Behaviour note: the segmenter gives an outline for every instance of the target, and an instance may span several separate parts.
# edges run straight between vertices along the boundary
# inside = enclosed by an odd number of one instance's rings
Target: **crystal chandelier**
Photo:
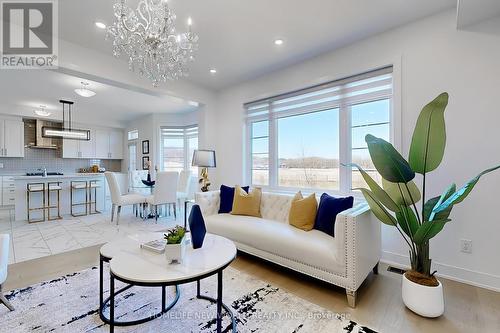
[[[191,30],[192,22],[190,17],[188,21],[188,31],[184,33],[176,33],[175,24],[176,15],[169,8],[166,0],[140,0],[136,11],[126,5],[126,0],[118,0],[113,7],[115,19],[114,24],[107,29],[106,39],[113,39],[113,56],[120,57],[123,53],[128,57],[129,69],[133,71],[138,71],[140,75],[144,76],[150,79],[155,87],[161,82],[177,79],[188,75],[187,63],[194,60],[194,53],[198,47],[198,36]]]

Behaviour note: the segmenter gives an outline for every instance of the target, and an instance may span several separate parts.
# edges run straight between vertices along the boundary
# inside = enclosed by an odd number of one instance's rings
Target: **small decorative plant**
[[[185,228],[184,228],[180,226],[177,226],[173,228],[168,230],[166,234],[165,233],[163,238],[167,240],[167,244],[180,244],[186,232]]]
[[[439,286],[438,282],[434,275],[435,271],[431,273],[431,260],[429,256],[429,241],[441,231],[447,223],[451,221],[450,216],[453,206],[463,201],[472,190],[482,175],[498,169],[500,165],[483,171],[457,190],[456,185],[452,184],[439,195],[426,200],[427,173],[436,169],[442,161],[446,144],[446,137],[444,112],[448,103],[448,93],[442,93],[422,109],[415,127],[410,148],[408,161],[401,156],[398,152],[389,142],[369,134],[365,138],[372,161],[376,169],[382,177],[382,186],[375,182],[359,165],[353,164],[361,173],[369,188],[359,188],[369,205],[373,213],[382,223],[395,227],[408,245],[411,265],[411,270],[405,274],[408,279],[419,284],[429,286]],[[422,192],[417,186],[414,180],[416,172],[422,175]],[[421,201],[420,208],[416,205]]]

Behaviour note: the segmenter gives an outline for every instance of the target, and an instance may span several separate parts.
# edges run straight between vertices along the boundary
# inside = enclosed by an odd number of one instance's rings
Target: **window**
[[[197,167],[192,167],[191,164],[194,150],[198,148],[198,126],[191,126],[187,127],[161,127],[161,170],[170,171],[174,171],[191,170],[192,173],[197,173]]]
[[[129,141],[133,140],[137,140],[139,136],[139,134],[138,130],[130,130],[132,131],[128,131],[128,139]]]
[[[298,91],[251,103],[245,104],[247,124],[248,176],[253,185],[267,186],[271,188],[293,188],[347,191],[354,187],[364,186],[364,181],[357,170],[341,166],[352,162],[360,165],[380,183],[381,179],[372,164],[364,138],[369,133],[390,141],[391,137],[390,125],[392,101],[392,67],[382,69]]]
[[[128,170],[131,171],[136,170],[137,168],[137,144],[135,143],[130,143],[128,146],[128,157],[129,165]]]

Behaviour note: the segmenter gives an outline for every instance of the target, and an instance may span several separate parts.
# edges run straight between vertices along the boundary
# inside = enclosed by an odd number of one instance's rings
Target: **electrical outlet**
[[[472,241],[470,240],[465,239],[461,239],[461,244],[460,242],[461,248],[461,252],[470,254],[471,252],[472,254]]]

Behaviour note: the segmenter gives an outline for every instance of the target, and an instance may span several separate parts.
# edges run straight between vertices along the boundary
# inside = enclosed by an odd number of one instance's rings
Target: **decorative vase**
[[[443,288],[440,280],[438,286],[426,286],[418,284],[408,279],[405,274],[403,274],[402,281],[402,298],[406,307],[417,314],[424,317],[433,318],[441,316],[444,312],[444,303]]]
[[[191,210],[188,221],[189,222],[191,237],[191,242],[194,249],[201,248],[206,234],[206,228],[203,216],[199,205],[194,205]]]
[[[178,264],[182,263],[183,260],[185,255],[186,247],[186,237],[184,236],[179,244],[169,244],[167,243],[165,247],[165,256],[168,263],[169,264]]]

